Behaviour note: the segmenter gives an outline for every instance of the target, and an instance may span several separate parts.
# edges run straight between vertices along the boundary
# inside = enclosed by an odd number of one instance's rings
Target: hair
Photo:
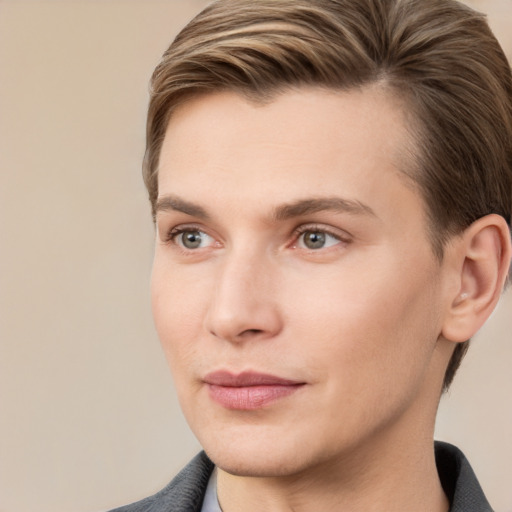
[[[402,171],[415,183],[425,203],[430,237],[434,253],[442,260],[444,246],[451,237],[461,233],[478,218],[493,213],[503,216],[510,227],[512,210],[512,80],[510,66],[483,15],[454,0],[220,0],[208,6],[182,30],[164,54],[152,77],[147,124],[147,141],[143,173],[154,215],[158,191],[158,168],[160,151],[170,117],[177,107],[194,96],[219,91],[234,91],[253,101],[269,101],[280,93],[293,88],[312,86],[344,91],[378,83],[404,100],[414,140],[414,164]],[[446,371],[443,388],[448,388],[468,347],[469,340],[456,346]]]

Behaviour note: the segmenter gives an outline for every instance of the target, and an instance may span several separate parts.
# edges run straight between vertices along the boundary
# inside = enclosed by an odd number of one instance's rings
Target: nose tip
[[[265,339],[275,336],[280,330],[280,321],[276,310],[271,300],[265,301],[264,297],[260,298],[262,304],[250,306],[250,302],[255,298],[246,296],[244,299],[234,301],[229,304],[223,299],[221,307],[217,299],[217,304],[211,307],[207,319],[207,328],[210,333],[216,337],[224,340],[237,343],[252,339]]]
[[[217,280],[217,286],[205,319],[205,327],[208,332],[217,338],[236,343],[254,339],[266,339],[275,336],[282,328],[281,317],[276,299],[276,295],[268,272],[264,274],[256,270],[255,266],[239,268],[225,268]]]

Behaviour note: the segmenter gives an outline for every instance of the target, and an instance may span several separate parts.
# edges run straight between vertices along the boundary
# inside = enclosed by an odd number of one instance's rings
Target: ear
[[[492,214],[479,219],[466,229],[456,243],[456,250],[450,254],[450,258],[456,258],[457,262],[451,268],[456,269],[457,274],[456,279],[457,286],[453,287],[449,299],[449,308],[445,317],[441,334],[444,338],[454,342],[464,342],[471,338],[481,327],[493,311],[501,295],[509,271],[512,251],[511,246],[510,230],[504,218],[500,216]]]

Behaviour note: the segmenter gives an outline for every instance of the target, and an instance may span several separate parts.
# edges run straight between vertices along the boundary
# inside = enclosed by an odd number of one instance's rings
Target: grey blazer
[[[109,512],[200,512],[207,485],[214,466],[205,453],[201,452],[162,490],[156,494],[133,504],[118,508]],[[451,503],[450,512],[493,512],[468,461],[460,450],[454,446],[441,442],[435,442],[435,450],[437,467],[442,484],[446,494]]]

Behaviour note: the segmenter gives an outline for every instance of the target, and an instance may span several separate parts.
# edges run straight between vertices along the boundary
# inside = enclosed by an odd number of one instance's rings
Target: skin
[[[437,476],[432,446],[434,422],[444,371],[455,344],[441,335],[450,326],[455,298],[462,290],[461,271],[468,243],[464,237],[451,245],[441,263],[434,255],[429,241],[423,199],[402,173],[404,148],[410,143],[400,103],[379,86],[348,92],[307,89],[285,92],[266,105],[256,105],[229,91],[198,97],[179,107],[170,121],[160,156],[156,246],[152,283],[152,302],[156,326],[172,372],[183,411],[195,435],[218,467],[218,497],[224,512],[258,510],[447,511],[448,505]],[[296,392],[253,410],[231,410],[212,400],[204,376],[216,370],[261,372],[304,383]],[[472,296],[471,286],[463,297]]]

